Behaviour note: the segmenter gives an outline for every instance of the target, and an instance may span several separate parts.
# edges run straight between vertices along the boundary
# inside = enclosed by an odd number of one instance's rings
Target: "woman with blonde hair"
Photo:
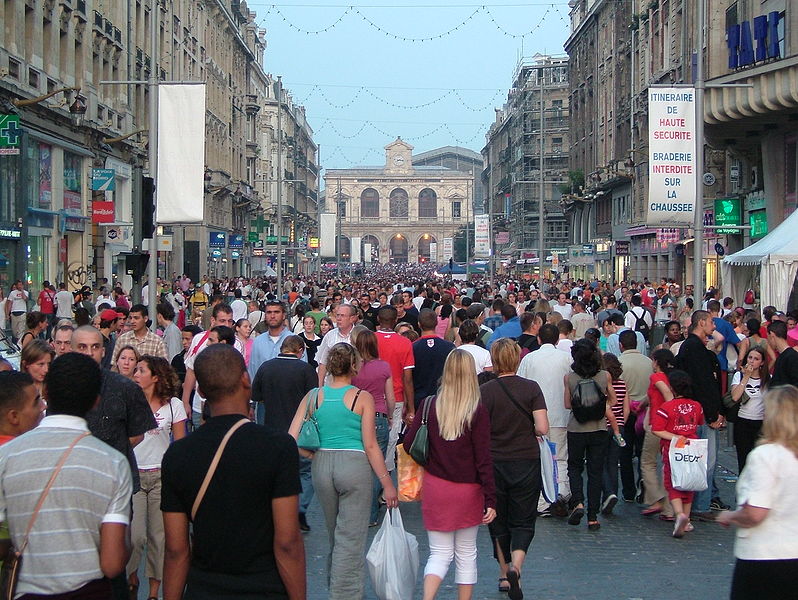
[[[770,388],[764,397],[765,410],[761,437],[756,448],[749,454],[737,484],[737,510],[719,513],[717,520],[723,526],[734,525],[738,528],[734,551],[736,559],[730,598],[734,600],[780,600],[798,587],[798,513],[794,510],[798,500],[798,438],[798,389],[792,386]]]
[[[453,558],[456,564],[456,577],[459,600],[470,600],[477,578],[476,541],[479,524],[490,524],[496,516],[496,498],[491,448],[491,426],[487,409],[481,404],[474,360],[468,352],[456,348],[447,356],[437,395],[428,397],[416,407],[415,418],[405,435],[403,444],[408,453],[426,414],[429,445],[429,458],[425,468],[422,508],[423,522],[429,538],[430,556],[425,568],[423,599],[430,600],[435,597]]]
[[[388,508],[398,507],[397,492],[388,472],[376,438],[375,403],[372,394],[351,384],[358,371],[359,357],[356,348],[342,341],[332,346],[326,361],[330,382],[319,389],[316,402],[311,409],[318,425],[320,449],[314,453],[300,448],[300,455],[312,459],[312,477],[316,495],[319,499],[324,515],[330,542],[328,565],[329,599],[334,600],[360,600],[364,595],[365,548],[368,535],[369,515],[372,498],[372,471],[383,485],[383,495]],[[304,421],[311,391],[301,401],[288,431],[297,440]]]
[[[137,364],[142,359],[136,348],[130,345],[125,345],[120,351],[116,363],[112,368],[125,377],[132,380]]]
[[[489,526],[494,548],[494,555],[500,566],[499,591],[508,592],[511,600],[523,598],[519,583],[520,573],[530,545],[534,537],[538,502],[542,485],[540,451],[536,436],[548,434],[549,424],[545,400],[539,384],[516,374],[520,361],[520,346],[511,338],[501,338],[492,344],[490,353],[494,370],[498,377],[480,386],[482,404],[490,415],[491,437],[491,453],[497,496],[496,518]]]

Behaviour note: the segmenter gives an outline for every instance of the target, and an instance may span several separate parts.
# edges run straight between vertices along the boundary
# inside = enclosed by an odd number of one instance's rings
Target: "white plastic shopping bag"
[[[380,600],[413,600],[419,563],[418,543],[413,535],[405,532],[399,508],[387,510],[381,526],[374,538],[366,557],[370,576],[375,593]]]
[[[555,444],[546,437],[537,437],[540,449],[541,475],[542,477],[542,491],[545,499],[550,503],[556,502],[558,496],[557,465],[554,456],[556,448]]]
[[[704,491],[707,487],[707,464],[708,440],[702,439],[673,438],[670,443],[669,452],[669,459],[671,475],[671,481],[674,488],[681,491]]]

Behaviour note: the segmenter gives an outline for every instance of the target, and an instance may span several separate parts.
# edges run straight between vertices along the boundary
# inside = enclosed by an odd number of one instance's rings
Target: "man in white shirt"
[[[73,319],[73,312],[72,307],[74,302],[74,298],[71,292],[67,291],[65,283],[59,283],[59,290],[55,296],[56,313],[57,319]]]
[[[651,313],[642,306],[642,299],[639,294],[635,294],[631,300],[632,306],[625,316],[624,326],[634,331],[640,331],[636,326],[639,320],[645,323],[650,329],[653,325],[653,319]]]
[[[473,319],[467,319],[461,325],[458,331],[458,335],[463,343],[458,348],[471,354],[475,361],[476,371],[477,375],[484,371],[492,371],[492,362],[490,352],[483,348],[475,344],[480,331],[479,326]]]
[[[329,351],[335,344],[343,342],[351,344],[351,334],[358,317],[357,307],[353,305],[343,304],[339,304],[335,310],[335,319],[337,327],[325,334],[315,356],[318,363],[319,387],[323,386],[327,372],[326,363]]]
[[[567,319],[570,320],[573,310],[571,305],[567,301],[567,297],[566,293],[562,292],[557,295],[557,303],[553,307],[553,311],[557,312],[562,315],[563,319]]]
[[[22,336],[26,329],[26,324],[27,302],[30,294],[24,289],[22,281],[17,280],[9,293],[6,304],[7,315],[10,319],[12,334],[15,341],[19,340]]]
[[[570,373],[572,360],[569,354],[555,347],[559,338],[559,329],[551,324],[545,324],[540,329],[538,334],[541,344],[540,348],[524,356],[517,372],[519,376],[532,380],[538,383],[546,401],[549,421],[549,439],[556,444],[556,462],[557,460],[559,494],[565,498],[570,497],[570,486],[567,475],[568,450],[567,445],[567,426],[571,411],[565,408],[564,399],[564,384],[565,376]]]
[[[247,317],[247,304],[242,298],[242,290],[238,288],[234,290],[234,299],[231,303],[230,306],[233,312],[233,324],[237,323],[239,320]]]

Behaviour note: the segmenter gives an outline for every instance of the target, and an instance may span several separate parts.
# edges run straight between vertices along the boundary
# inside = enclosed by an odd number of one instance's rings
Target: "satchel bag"
[[[318,451],[320,447],[320,436],[318,423],[315,417],[315,412],[318,408],[318,400],[319,388],[315,388],[308,393],[304,420],[297,439],[297,446],[305,450],[312,452]]]
[[[18,550],[11,546],[3,562],[2,570],[0,570],[0,600],[13,600],[16,594],[16,589],[22,565],[22,556],[28,544],[30,534],[43,504],[51,489],[55,480],[73,449],[79,441],[91,434],[87,432],[77,437],[64,452],[60,458],[37,502],[29,522],[21,545]]]
[[[722,398],[722,412],[726,419],[728,421],[733,423],[737,421],[740,407],[748,402],[750,398],[744,390],[739,402],[734,400],[731,393],[731,389],[730,388]]]
[[[428,396],[425,400],[422,415],[422,421],[409,450],[410,455],[416,463],[423,466],[427,464],[429,459],[429,447],[428,426],[427,428],[429,410],[433,400],[433,396]]]

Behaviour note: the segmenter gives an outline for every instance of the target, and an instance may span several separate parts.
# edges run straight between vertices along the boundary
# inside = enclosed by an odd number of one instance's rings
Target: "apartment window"
[[[19,79],[20,73],[20,63],[13,59],[9,58],[9,76],[14,79]]]
[[[38,90],[39,86],[39,73],[35,69],[29,68],[28,73],[28,82],[29,86]]]
[[[781,12],[780,14],[779,21],[777,26],[777,30],[779,51],[779,57],[784,58],[787,52],[786,43],[785,28],[786,12]]]
[[[379,194],[374,188],[366,188],[361,195],[361,217],[366,218],[379,218]]]
[[[452,217],[455,219],[460,219],[462,216],[462,206],[460,201],[452,201]]]

